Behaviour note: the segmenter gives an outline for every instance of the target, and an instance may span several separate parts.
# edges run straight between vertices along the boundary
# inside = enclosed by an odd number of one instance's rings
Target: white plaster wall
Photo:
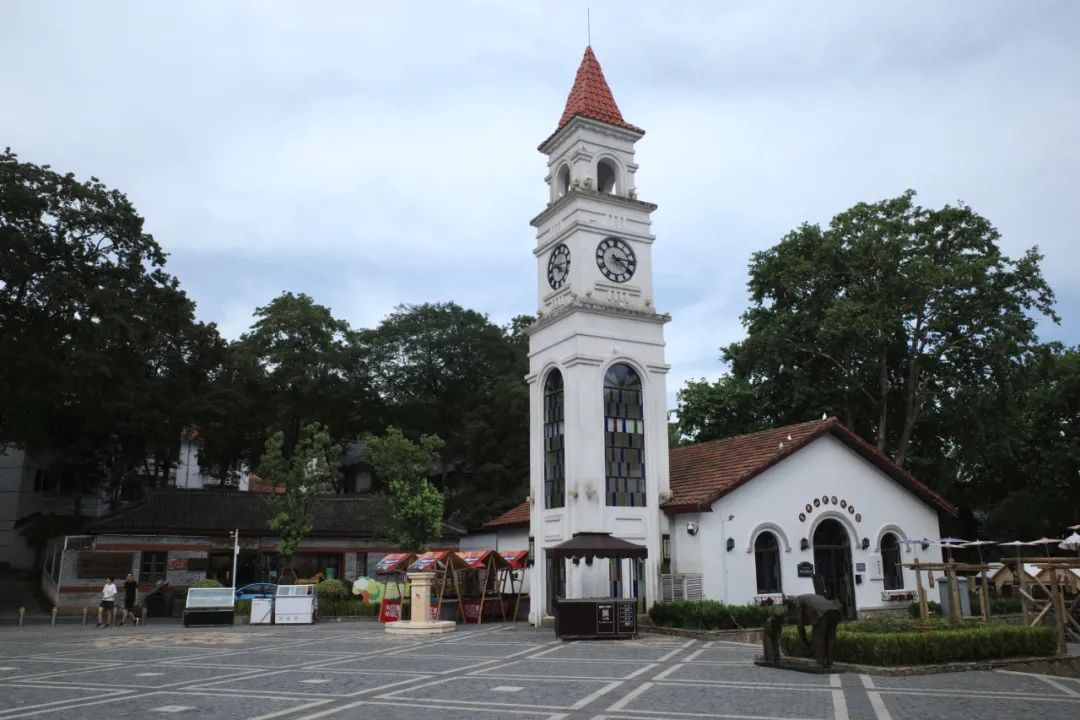
[[[715,503],[712,512],[676,515],[672,534],[673,572],[703,572],[704,597],[736,604],[752,603],[757,590],[752,540],[768,525],[775,526],[781,546],[782,593],[789,596],[813,592],[812,578],[797,578],[797,563],[814,561],[813,549],[799,550],[802,538],[812,541],[814,529],[826,516],[840,520],[849,534],[852,548],[852,563],[866,563],[862,584],[855,585],[856,606],[860,609],[903,607],[908,603],[881,600],[883,587],[879,538],[888,530],[902,538],[938,538],[941,534],[937,512],[830,434],[816,440]],[[927,550],[902,546],[902,561],[941,562],[941,550],[934,544]],[[825,496],[847,500],[863,518],[857,523],[853,514],[829,503],[813,508],[813,500]],[[685,532],[686,522],[700,522],[700,531],[695,543]],[[905,568],[904,589],[915,590],[914,574]],[[735,548],[728,553],[725,548],[728,537],[735,540]],[[861,550],[862,538],[870,539],[869,550]],[[807,514],[804,506],[809,503],[814,510]],[[799,513],[808,515],[805,521],[799,521]]]

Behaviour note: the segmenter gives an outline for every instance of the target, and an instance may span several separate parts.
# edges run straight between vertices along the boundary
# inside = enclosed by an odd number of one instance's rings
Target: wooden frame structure
[[[1075,601],[1072,607],[1066,610],[1060,582],[1057,575],[1059,571],[1069,572],[1080,568],[1080,559],[1045,558],[1002,558],[1001,563],[1011,566],[1014,577],[1018,579],[1024,625],[1034,627],[1042,624],[1047,614],[1052,610],[1059,639],[1059,652],[1066,655],[1068,640],[1080,641],[1080,622],[1072,615],[1080,605],[1080,597]],[[987,573],[991,570],[987,564],[943,563],[920,563],[918,559],[901,565],[915,570],[920,614],[921,619],[928,619],[929,613],[926,595],[922,580],[922,572],[945,572],[948,584],[950,619],[962,619],[959,586],[957,572],[973,573],[982,577],[979,593],[981,614],[984,621],[990,621],[990,609]],[[1038,585],[1046,593],[1046,599],[1035,598],[1029,590]],[[1024,565],[1036,565],[1041,571],[1034,577],[1025,572]],[[1050,574],[1049,584],[1040,579],[1047,570]]]
[[[504,622],[506,618],[506,608],[500,591],[500,583],[503,573],[512,569],[511,564],[501,555],[493,550],[473,550],[459,552],[460,556],[472,571],[476,572],[478,580],[483,572],[480,603],[477,615],[476,624],[482,624],[483,614],[488,602],[497,601]],[[489,587],[493,594],[489,599],[488,594]]]
[[[458,617],[463,620],[464,616],[463,595],[458,578],[458,573],[467,569],[468,565],[457,553],[450,551],[433,551],[417,555],[408,568],[408,572],[435,572],[435,581],[432,586],[433,592],[437,589],[437,598],[432,601],[431,606],[433,615],[432,620],[438,620],[441,613],[447,585],[452,585],[458,606]]]
[[[498,552],[509,564],[510,568],[503,572],[499,588],[500,595],[506,595],[506,587],[509,583],[510,591],[509,595],[514,598],[513,603],[512,620],[517,622],[520,602],[523,595],[525,582],[524,573],[529,564],[529,550],[509,550]],[[522,572],[520,583],[515,586],[515,576],[518,571]]]

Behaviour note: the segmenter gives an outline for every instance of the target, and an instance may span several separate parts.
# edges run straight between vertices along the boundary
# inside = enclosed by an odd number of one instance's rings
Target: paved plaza
[[[298,718],[416,720],[578,720],[645,720],[703,718],[927,720],[945,718],[1072,720],[1080,716],[1080,680],[1003,672],[979,672],[896,678],[841,674],[810,675],[753,666],[754,646],[646,635],[635,641],[560,642],[548,631],[518,624],[459,628],[459,632],[425,641],[388,637],[379,625],[364,622],[285,627],[186,628],[164,623],[142,628],[0,627],[0,720],[19,718],[223,718]]]

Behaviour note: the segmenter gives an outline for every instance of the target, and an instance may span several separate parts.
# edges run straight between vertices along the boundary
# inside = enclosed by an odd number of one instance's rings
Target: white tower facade
[[[663,519],[659,506],[668,487],[666,380],[663,327],[670,317],[656,312],[651,269],[651,214],[657,206],[636,199],[634,145],[645,132],[623,120],[591,48],[587,48],[557,130],[539,148],[548,158],[549,204],[531,223],[537,230],[538,319],[530,330],[530,532],[535,560],[531,576],[532,620],[538,623],[553,612],[553,597],[637,596],[648,606],[657,599]],[[605,532],[649,548],[646,561],[597,560],[590,565],[548,565],[544,551],[580,532]]]

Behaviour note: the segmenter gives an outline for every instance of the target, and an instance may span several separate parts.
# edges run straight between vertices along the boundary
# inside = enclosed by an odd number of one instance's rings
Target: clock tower
[[[637,198],[634,144],[646,133],[624,120],[591,47],[587,47],[557,129],[538,147],[547,157],[548,206],[530,222],[537,231],[537,320],[530,330],[530,531],[535,561],[531,576],[532,620],[538,623],[554,610],[553,597],[616,596],[641,598],[646,607],[657,599],[664,519],[659,507],[669,487],[667,418],[663,326],[671,317],[656,312],[652,281],[650,216],[657,206]],[[648,547],[648,559],[548,565],[544,551],[580,532],[604,532]]]

